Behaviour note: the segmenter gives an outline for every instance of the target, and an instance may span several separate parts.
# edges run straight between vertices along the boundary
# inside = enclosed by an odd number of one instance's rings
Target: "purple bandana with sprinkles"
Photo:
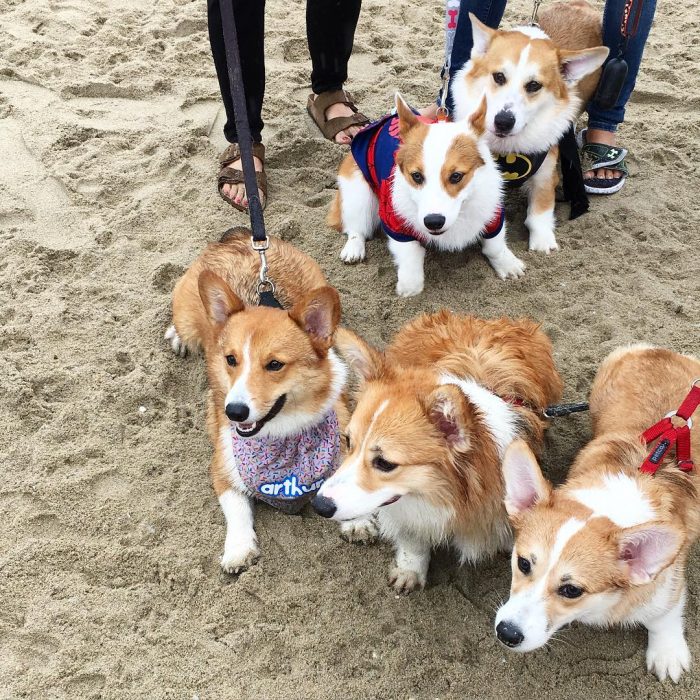
[[[249,490],[259,499],[286,512],[297,513],[309,499],[313,497],[322,484],[337,468],[340,449],[340,439],[337,415],[333,410],[322,422],[293,435],[282,438],[271,437],[255,438],[241,438],[232,425],[232,436],[233,452],[241,478]]]

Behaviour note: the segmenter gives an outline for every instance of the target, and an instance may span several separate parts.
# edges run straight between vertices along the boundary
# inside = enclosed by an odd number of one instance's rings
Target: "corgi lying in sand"
[[[348,369],[331,347],[340,317],[340,303],[337,291],[329,286],[319,267],[311,258],[279,239],[271,237],[267,257],[280,301],[287,310],[256,305],[260,256],[250,246],[250,231],[238,229],[226,233],[219,243],[210,244],[178,282],[173,293],[173,325],[166,334],[176,354],[202,347],[206,358],[209,389],[207,424],[214,451],[211,467],[212,481],[226,520],[227,531],[221,565],[226,572],[238,573],[254,563],[259,555],[251,498],[255,497],[287,511],[297,511],[335,469],[341,456],[340,436],[349,418],[343,395]],[[364,540],[372,538],[376,529],[369,518],[341,525],[347,539]]]
[[[474,561],[509,546],[511,534],[503,504],[501,461],[508,445],[518,437],[538,451],[546,424],[541,409],[559,398],[562,384],[553,362],[551,342],[534,321],[505,319],[486,320],[444,312],[421,316],[404,326],[385,352],[377,351],[346,330],[338,331],[337,347],[362,379],[357,405],[345,433],[347,456],[335,475],[322,485],[312,504],[319,514],[342,522],[367,517],[376,511],[381,533],[396,546],[396,562],[390,573],[390,584],[403,594],[425,585],[432,546],[448,542],[458,551],[461,562]]]
[[[460,123],[424,123],[397,94],[396,102],[397,112],[367,127],[353,138],[352,151],[342,162],[338,176],[338,191],[328,215],[328,225],[348,236],[340,258],[351,264],[365,258],[365,243],[380,224],[387,237],[387,242],[397,268],[396,293],[400,296],[413,296],[422,292],[424,285],[424,259],[426,245],[449,251],[461,250],[479,241],[483,252],[501,279],[521,277],[525,265],[507,248],[505,224],[501,202],[501,178],[484,140],[485,104],[478,106]]]
[[[474,42],[471,59],[455,76],[451,87],[457,121],[464,119],[474,111],[485,96],[487,103],[485,119],[485,139],[491,151],[497,158],[507,183],[515,185],[525,184],[528,192],[528,211],[525,223],[529,231],[529,249],[547,253],[556,249],[554,206],[557,175],[558,143],[595,91],[600,69],[608,54],[608,48],[601,46],[601,17],[588,3],[581,0],[573,3],[556,3],[539,11],[539,26],[520,27],[511,31],[492,30],[470,13]]]
[[[576,620],[593,625],[643,625],[648,629],[647,668],[659,677],[677,681],[690,664],[690,653],[684,635],[683,615],[686,598],[685,567],[691,545],[700,533],[700,504],[696,471],[684,472],[667,456],[654,476],[639,470],[651,448],[643,446],[639,435],[681,404],[694,380],[700,377],[700,360],[663,349],[640,346],[615,350],[603,363],[593,384],[590,401],[595,437],[577,456],[565,484],[555,489],[544,478],[533,455],[524,443],[514,443],[505,456],[506,505],[516,534],[512,560],[513,577],[510,598],[496,615],[496,635],[506,646],[521,652],[542,647],[558,629]],[[694,456],[700,455],[700,429],[690,430]]]

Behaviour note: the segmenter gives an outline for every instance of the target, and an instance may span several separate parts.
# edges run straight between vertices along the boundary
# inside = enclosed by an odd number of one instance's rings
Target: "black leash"
[[[555,404],[548,406],[544,409],[543,414],[546,418],[554,418],[567,416],[575,413],[587,411],[589,410],[589,404],[585,402],[578,403]]]
[[[239,46],[233,10],[233,0],[220,0],[220,7],[227,66],[236,127],[246,190],[251,228],[251,246],[259,253],[261,262],[260,277],[257,287],[260,305],[283,308],[275,296],[275,284],[267,277],[268,269],[266,253],[269,247],[269,241],[266,234],[262,206],[258,192],[252,148],[253,142],[247,115],[246,102],[240,58]]]

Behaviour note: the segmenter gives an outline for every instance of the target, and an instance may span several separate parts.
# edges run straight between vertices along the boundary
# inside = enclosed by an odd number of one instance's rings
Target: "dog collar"
[[[288,513],[297,513],[317,491],[321,485],[336,469],[340,452],[340,433],[336,412],[332,411],[319,423],[296,434],[282,438],[270,437],[259,437],[246,438],[239,436],[233,426],[231,430],[233,451],[239,473],[245,485],[256,498]]]

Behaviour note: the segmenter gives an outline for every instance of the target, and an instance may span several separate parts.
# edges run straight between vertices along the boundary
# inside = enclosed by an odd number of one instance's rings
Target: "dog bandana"
[[[336,469],[340,452],[340,432],[336,413],[332,411],[323,421],[294,435],[282,438],[241,438],[232,426],[232,436],[233,452],[241,479],[256,498],[289,513],[297,513]]]
[[[352,140],[351,151],[354,158],[363,175],[377,197],[379,204],[379,216],[382,228],[386,235],[395,240],[401,242],[416,240],[423,244],[427,242],[427,237],[397,213],[393,202],[392,181],[396,165],[395,156],[400,145],[399,120],[397,114],[389,114],[361,130]],[[501,206],[481,233],[484,238],[493,238],[499,234],[503,226],[503,210]]]

